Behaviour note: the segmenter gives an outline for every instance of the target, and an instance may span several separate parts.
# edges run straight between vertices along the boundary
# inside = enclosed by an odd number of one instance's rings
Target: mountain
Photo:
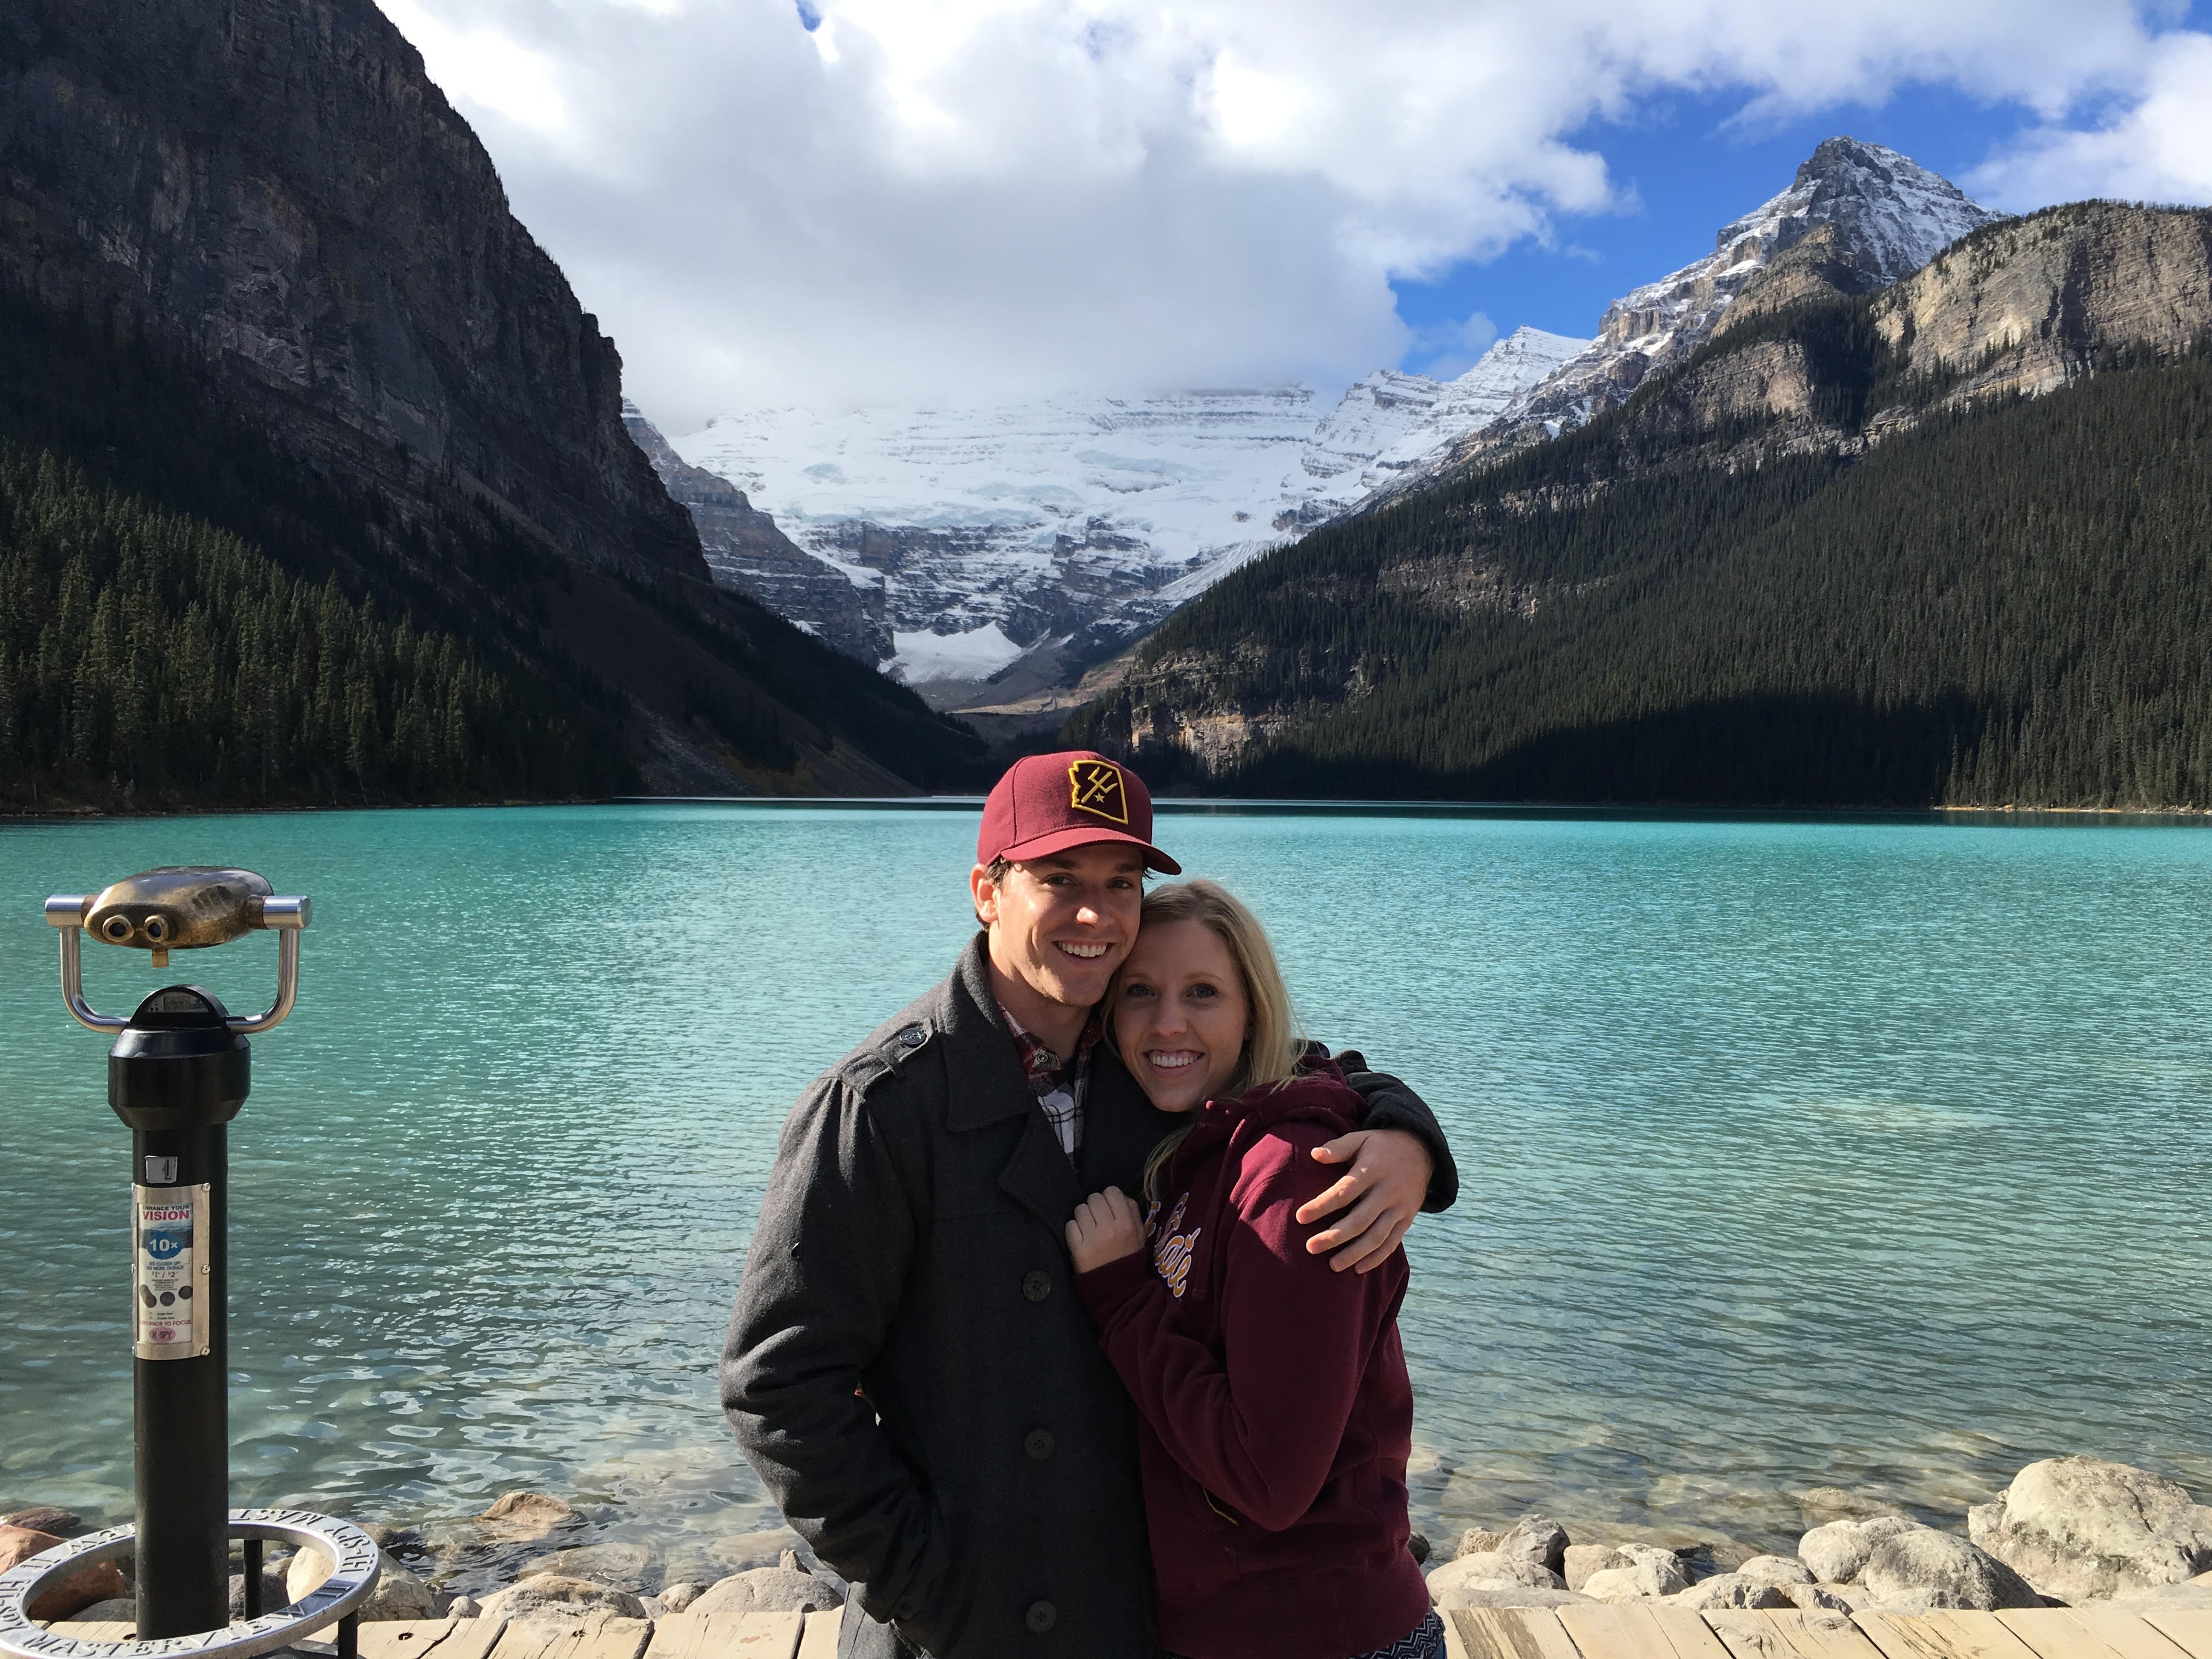
[[[827,417],[793,409],[730,413],[669,442],[674,463],[655,458],[672,493],[708,523],[733,486],[816,562],[811,572],[781,551],[716,551],[714,531],[703,530],[718,577],[926,690],[943,707],[1054,684],[1141,634],[1236,565],[1356,505],[1389,478],[1438,456],[1585,343],[1523,329],[1450,383],[1385,370],[1353,386],[1324,417],[1310,390],[1206,391],[1152,398],[1072,399],[1011,406],[863,410]]]
[[[1917,270],[1952,241],[2005,216],[1974,203],[1950,182],[1893,149],[1840,136],[1821,143],[1798,170],[1790,187],[1719,229],[1711,255],[1615,300],[1604,313],[1596,340],[1522,393],[1500,416],[1401,483],[1401,487],[1486,454],[1570,428],[1626,400],[1647,377],[1684,361],[1711,336],[1743,291],[1778,258],[1814,236],[1826,260],[1826,286],[1844,293],[1864,294],[1890,285]]]
[[[696,530],[623,424],[620,357],[508,206],[488,154],[426,75],[421,58],[369,0],[22,0],[0,17],[0,351],[15,371],[0,387],[0,436],[78,468],[88,491],[121,490],[135,512],[181,514],[317,589],[335,577],[342,599],[463,647],[514,696],[479,706],[538,707],[607,763],[534,785],[483,780],[477,791],[897,792],[965,778],[978,745],[902,690],[710,579]],[[51,781],[93,803],[120,799],[127,778],[87,750]],[[217,803],[228,784],[177,782],[174,802]],[[398,692],[373,699],[382,743],[397,731]],[[40,702],[42,720],[78,720],[67,701]],[[453,780],[422,787],[453,799]]]
[[[1524,445],[1368,509],[1243,568],[1162,626],[1135,653],[1126,681],[1070,721],[1066,736],[1133,757],[1157,785],[1255,794],[1778,805],[2212,805],[2212,588],[2203,563],[2212,513],[2212,214],[2085,202],[1984,226],[1893,286],[1864,293],[1850,241],[1821,227],[1742,285],[1740,313],[1618,404],[1554,440]]]

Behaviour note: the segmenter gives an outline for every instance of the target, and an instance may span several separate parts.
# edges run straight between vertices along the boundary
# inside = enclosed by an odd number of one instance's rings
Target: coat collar
[[[1027,1113],[1036,1116],[1052,1137],[1022,1068],[1018,1047],[990,986],[987,935],[979,932],[964,951],[947,985],[946,1018],[943,1036],[948,1084],[947,1127],[956,1133],[972,1130]]]

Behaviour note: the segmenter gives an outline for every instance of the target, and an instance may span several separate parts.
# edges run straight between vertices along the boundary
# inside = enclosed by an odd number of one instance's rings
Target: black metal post
[[[137,1635],[147,1641],[216,1630],[228,1624],[227,1283],[226,1268],[227,1124],[247,1097],[250,1065],[247,1039],[229,1029],[221,1001],[197,987],[170,987],[146,999],[117,1039],[108,1061],[110,1104],[133,1131],[133,1272]]]

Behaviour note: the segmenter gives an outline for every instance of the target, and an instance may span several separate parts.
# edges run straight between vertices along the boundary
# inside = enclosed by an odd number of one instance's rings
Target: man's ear
[[[971,869],[971,897],[979,925],[987,928],[995,924],[997,918],[997,888],[990,878],[987,866],[978,864]]]

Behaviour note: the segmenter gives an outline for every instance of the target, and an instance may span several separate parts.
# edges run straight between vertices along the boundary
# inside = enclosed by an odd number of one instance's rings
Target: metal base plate
[[[233,1538],[276,1540],[316,1550],[334,1564],[326,1583],[297,1603],[219,1630],[153,1641],[100,1642],[72,1638],[30,1620],[25,1609],[44,1586],[86,1565],[132,1553],[136,1528],[125,1526],[88,1535],[27,1559],[0,1576],[0,1655],[21,1659],[253,1659],[293,1643],[352,1613],[372,1593],[380,1570],[380,1552],[366,1533],[349,1523],[304,1510],[231,1510],[227,1530]]]

